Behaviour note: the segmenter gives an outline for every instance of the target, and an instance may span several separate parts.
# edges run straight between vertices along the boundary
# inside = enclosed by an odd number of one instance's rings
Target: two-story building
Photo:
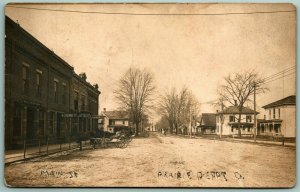
[[[48,48],[8,17],[5,17],[5,148],[7,149],[22,146],[24,141],[36,140],[45,141],[48,139],[52,139],[64,137],[69,137],[73,131],[77,129],[74,125],[70,117],[80,117],[81,112],[89,113],[89,117],[93,115],[98,115],[98,100],[100,92],[97,85],[92,85],[86,81],[86,78],[81,77],[74,72],[74,68]],[[82,130],[86,133],[91,126],[87,123],[91,121],[91,119],[82,122]]]
[[[234,135],[238,134],[238,124],[239,110],[237,106],[230,106],[221,111],[218,111],[216,117],[216,133],[219,135]],[[241,134],[252,134],[252,130],[254,125],[254,110],[253,110],[248,107],[243,107],[241,115],[241,123],[240,121]]]
[[[287,97],[271,103],[264,106],[262,107],[266,110],[265,111],[264,119],[259,119],[258,122],[258,135],[283,135],[284,137],[291,138],[295,138],[296,136],[296,95],[292,95]]]
[[[124,111],[106,111],[105,107],[104,109],[100,116],[101,118],[99,119],[100,125],[103,129],[105,131],[113,133],[119,131],[130,131],[130,127],[129,116],[128,112]]]

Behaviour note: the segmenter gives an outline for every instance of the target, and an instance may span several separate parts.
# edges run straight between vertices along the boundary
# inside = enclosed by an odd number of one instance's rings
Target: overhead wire
[[[140,13],[120,12],[112,12],[92,11],[80,11],[78,10],[60,9],[38,8],[36,7],[28,7],[20,6],[8,5],[5,7],[11,8],[24,9],[42,11],[64,12],[74,13],[89,14],[93,14],[112,15],[123,15],[142,16],[217,16],[228,15],[232,15],[261,14],[267,14],[286,13],[295,12],[295,10],[288,10],[268,11],[263,11],[243,12],[234,12],[214,13]]]

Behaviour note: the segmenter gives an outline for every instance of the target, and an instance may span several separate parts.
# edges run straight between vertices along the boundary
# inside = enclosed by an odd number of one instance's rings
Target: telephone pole
[[[189,127],[190,129],[189,130],[190,138],[192,138],[192,119],[191,108],[190,106],[189,119],[190,123],[189,121]]]
[[[257,125],[256,118],[256,84],[254,81],[254,142],[256,142],[256,128],[257,130],[256,123]]]

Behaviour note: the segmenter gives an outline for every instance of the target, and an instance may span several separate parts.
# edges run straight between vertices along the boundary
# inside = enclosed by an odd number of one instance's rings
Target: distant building
[[[277,134],[285,136],[283,137],[288,137],[295,138],[296,136],[296,95],[292,95],[287,97],[271,103],[264,106],[262,107],[266,110],[265,111],[264,119],[259,119],[258,122],[258,135],[275,135]]]
[[[124,111],[106,111],[106,109],[104,109],[100,116],[101,116],[101,119],[98,120],[100,121],[104,131],[112,132],[123,131],[129,131],[130,129],[129,115],[128,112]]]
[[[216,119],[216,126],[217,124],[216,130],[216,132],[219,136],[221,133],[221,125],[222,127],[222,135],[233,135],[238,134],[238,121],[239,111],[237,106],[232,106],[225,108],[223,111],[217,112]],[[251,109],[247,107],[243,107],[241,115],[241,123],[240,121],[241,134],[253,134],[252,131],[254,124],[254,110]]]
[[[197,130],[197,133],[204,134],[215,134],[216,132],[216,116],[218,116],[214,113],[202,113],[200,121],[200,125],[199,123]]]
[[[86,81],[86,76],[82,75],[78,75],[74,72],[74,68],[48,48],[8,17],[5,17],[5,149],[9,149],[22,146],[25,139],[29,143],[31,141],[38,140],[45,142],[49,139],[54,140],[58,138],[64,138],[68,139],[75,137],[86,135],[93,130],[97,123],[92,117],[98,115],[99,97],[100,92],[97,85],[92,85]]]

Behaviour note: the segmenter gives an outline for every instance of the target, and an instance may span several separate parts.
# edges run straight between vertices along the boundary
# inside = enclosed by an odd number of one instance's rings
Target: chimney
[[[237,100],[234,100],[235,104],[236,107],[237,105]]]

